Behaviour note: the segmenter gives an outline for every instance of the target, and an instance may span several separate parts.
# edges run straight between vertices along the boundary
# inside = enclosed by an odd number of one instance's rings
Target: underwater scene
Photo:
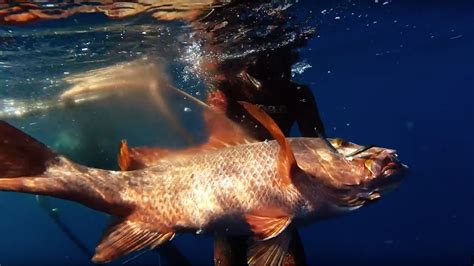
[[[0,266],[19,265],[228,265],[474,265],[474,107],[474,1],[324,0],[153,0],[124,1],[0,1]]]

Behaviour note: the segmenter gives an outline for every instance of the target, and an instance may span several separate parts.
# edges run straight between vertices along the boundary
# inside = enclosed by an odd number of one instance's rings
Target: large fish
[[[107,262],[134,251],[147,247],[154,248],[171,239],[179,231],[193,231],[199,233],[242,234],[254,235],[255,240],[248,250],[248,262],[252,265],[278,265],[283,261],[289,241],[289,226],[296,226],[356,209],[399,185],[406,167],[398,161],[395,151],[377,147],[361,152],[355,152],[362,147],[348,142],[333,140],[338,152],[331,151],[320,138],[285,138],[272,119],[256,106],[246,103],[242,103],[246,109],[272,133],[276,141],[255,142],[223,115],[206,110],[205,117],[209,127],[209,142],[200,146],[179,151],[167,150],[150,167],[133,171],[112,171],[89,168],[76,164],[50,150],[44,145],[4,122],[0,122],[0,190],[47,195],[78,202],[88,207],[113,215],[117,218],[105,233],[95,252],[92,260],[97,263]],[[357,155],[345,157],[351,153]]]

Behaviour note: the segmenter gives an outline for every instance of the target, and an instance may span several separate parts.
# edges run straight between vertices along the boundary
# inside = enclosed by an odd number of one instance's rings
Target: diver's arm
[[[308,86],[303,85],[295,84],[296,88],[295,89],[294,107],[296,118],[297,123],[302,136],[307,137],[318,137],[318,133],[325,137],[325,129],[319,113],[318,107],[314,96],[311,90]]]

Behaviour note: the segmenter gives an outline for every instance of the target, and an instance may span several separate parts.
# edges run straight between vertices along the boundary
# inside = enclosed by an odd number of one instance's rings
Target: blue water
[[[304,1],[300,4],[312,11],[320,33],[301,51],[301,58],[312,66],[294,79],[311,86],[316,96],[329,136],[337,136],[362,144],[375,144],[396,149],[401,160],[410,166],[410,173],[399,188],[376,203],[340,217],[314,224],[300,230],[309,263],[320,265],[339,264],[357,264],[384,265],[390,264],[471,265],[474,252],[474,205],[473,135],[474,109],[472,104],[474,84],[474,1],[382,1],[321,1]],[[75,159],[87,164],[113,167],[116,145],[123,135],[138,145],[175,141],[151,115],[138,116],[139,107],[124,107],[119,104],[102,108],[90,107],[85,114],[78,110],[59,112],[37,118],[15,119],[9,120],[50,145],[54,145],[58,131],[64,127],[72,127],[70,135],[86,143],[88,135],[100,140],[86,145],[75,152],[59,145],[59,149]],[[89,261],[58,229],[34,201],[34,197],[3,192],[0,198],[0,209],[3,214],[0,223],[0,265],[46,264],[67,265],[87,265]],[[92,251],[108,221],[103,215],[73,203],[55,200],[54,205],[60,208],[63,219]],[[197,264],[209,264],[212,260],[212,243],[210,238],[185,235],[176,237],[174,242],[190,260]],[[0,95],[4,97],[35,97],[39,92],[26,82],[20,86],[9,85]],[[93,25],[104,23],[115,24],[98,15],[80,15],[61,22],[73,27],[76,21]],[[150,252],[129,263],[133,265],[167,265],[157,254]],[[16,31],[59,27],[58,21],[11,29]],[[4,79],[25,79],[23,74],[0,67],[0,76]],[[51,63],[50,75],[87,68],[87,64],[76,64],[66,70],[57,68]],[[109,52],[111,60],[97,63],[104,65],[128,57],[103,50],[103,54]],[[178,71],[174,78],[183,86],[196,83],[180,79],[181,66],[176,62]],[[84,126],[79,133],[77,123],[70,123],[71,118],[83,123],[93,123],[94,127]],[[13,53],[5,63],[19,63]],[[149,44],[135,49],[154,49]],[[61,88],[52,87],[49,91],[55,92]],[[111,112],[111,107],[122,108]],[[110,264],[120,265],[123,260]]]

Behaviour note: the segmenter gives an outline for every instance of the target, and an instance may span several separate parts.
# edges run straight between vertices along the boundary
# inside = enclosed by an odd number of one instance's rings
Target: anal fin
[[[111,226],[106,232],[100,243],[96,248],[94,257],[91,259],[95,263],[105,263],[132,252],[137,251],[146,247],[154,248],[167,241],[172,239],[176,233],[172,232],[163,232],[155,228],[151,228],[143,223],[125,220]]]
[[[255,239],[263,241],[273,238],[277,236],[286,229],[292,220],[291,216],[290,216],[283,212],[278,210],[271,210],[266,213],[257,215],[255,214],[246,214],[245,218],[255,236]]]
[[[288,252],[288,248],[291,240],[291,234],[290,230],[286,230],[280,234],[276,237],[272,239],[264,241],[254,241],[247,251],[247,262],[249,266],[259,265],[282,265]]]

